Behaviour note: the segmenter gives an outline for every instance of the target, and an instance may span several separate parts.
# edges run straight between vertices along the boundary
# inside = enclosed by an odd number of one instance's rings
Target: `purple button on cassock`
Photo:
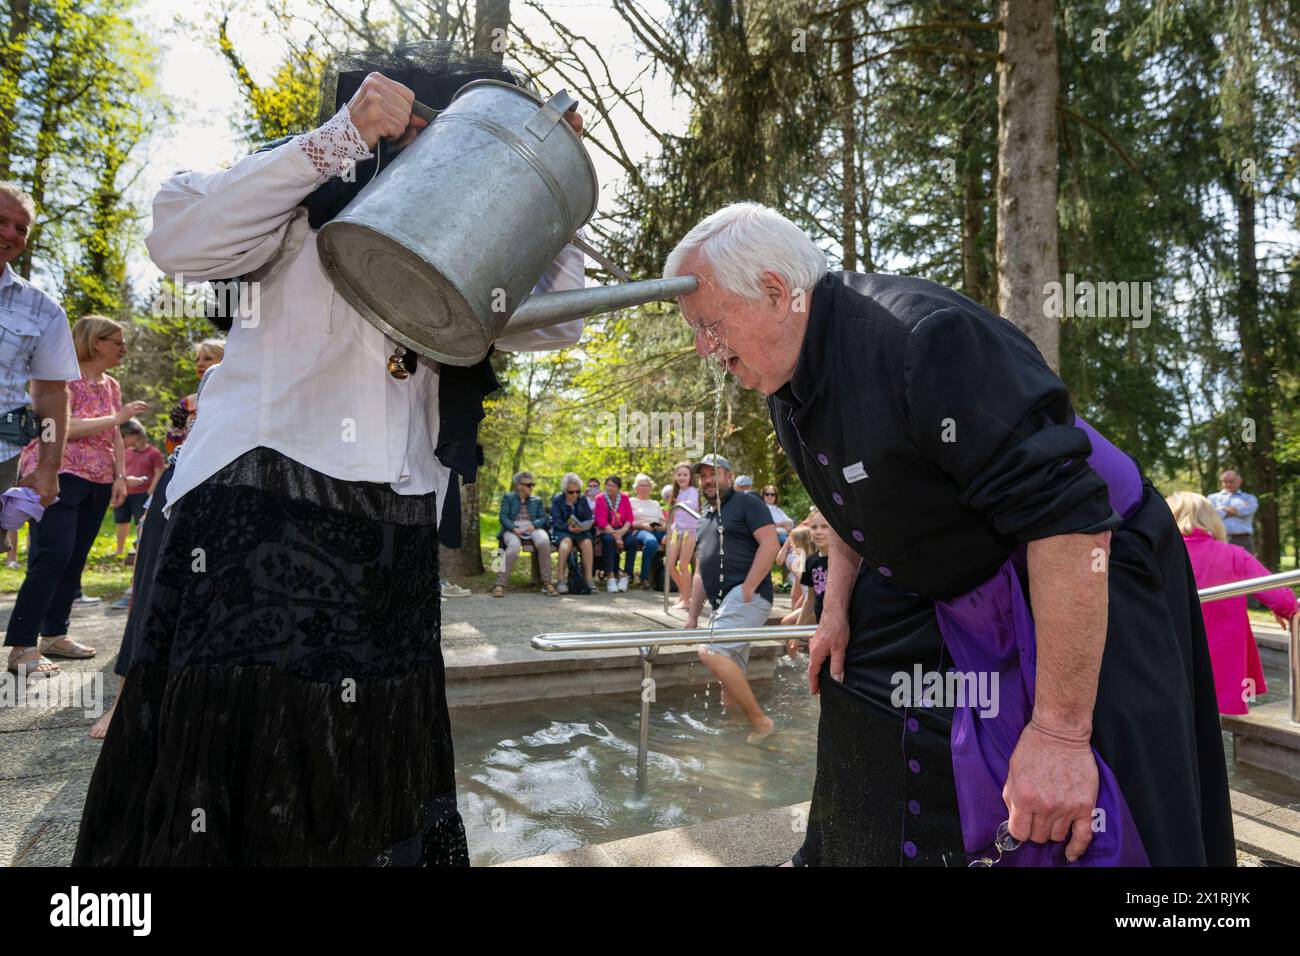
[[[908,810],[915,816],[919,816],[921,809],[919,802],[913,799],[908,801]]]
[[[832,496],[833,499],[838,506],[843,506],[844,500],[842,496],[838,492],[834,492]]]
[[[908,760],[908,766],[912,773],[919,774],[921,770],[919,762],[914,758]]]
[[[821,465],[825,466],[829,465],[829,460],[826,454],[820,452],[817,456],[818,461]]]
[[[858,529],[852,529],[852,535],[855,540],[859,542],[864,542],[865,538],[864,534]]]
[[[891,577],[893,572],[889,567],[881,566],[877,569],[881,575],[885,577]]]
[[[915,858],[917,855],[917,846],[911,841],[906,841],[902,847],[904,854],[909,858]]]
[[[908,717],[906,724],[909,731],[914,733],[918,731],[919,727],[919,723],[917,719],[913,717]]]

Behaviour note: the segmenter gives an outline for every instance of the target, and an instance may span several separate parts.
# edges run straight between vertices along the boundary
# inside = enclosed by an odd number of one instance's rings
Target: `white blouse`
[[[305,209],[299,205],[318,186],[370,155],[344,108],[323,127],[270,151],[249,155],[225,171],[209,174],[184,172],[165,182],[153,202],[153,228],[145,240],[154,263],[181,283],[244,276],[258,284],[246,318],[237,318],[228,337],[224,360],[210,371],[195,424],[181,450],[165,501],[166,512],[187,492],[244,453],[262,445],[324,474],[342,480],[388,483],[399,494],[416,495],[436,492],[443,503],[450,473],[434,456],[439,429],[438,363],[421,357],[416,371],[403,381],[388,374],[386,360],[399,347],[337,295],[321,266]],[[496,347],[510,351],[554,349],[577,343],[583,325],[581,319],[499,339]],[[538,284],[536,291],[583,288],[583,253],[569,245]]]

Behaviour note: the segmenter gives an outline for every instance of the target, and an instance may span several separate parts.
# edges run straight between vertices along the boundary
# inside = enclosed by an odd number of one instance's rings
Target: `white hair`
[[[633,482],[633,487],[634,489],[642,483],[653,486],[652,480],[648,474],[642,473],[638,473]]]
[[[0,182],[0,195],[4,195],[20,206],[27,212],[29,219],[35,219],[36,211],[34,200],[32,196],[24,190],[15,182],[5,180]]]
[[[562,493],[567,491],[570,484],[578,484],[580,492],[585,488],[585,484],[577,473],[570,471],[563,476],[560,487]]]
[[[694,226],[669,254],[665,262],[664,277],[682,275],[684,262],[698,253],[711,267],[718,286],[727,291],[750,300],[762,297],[761,274],[770,271],[781,277],[792,290],[811,290],[828,272],[826,255],[801,229],[774,209],[754,202],[728,204]]]

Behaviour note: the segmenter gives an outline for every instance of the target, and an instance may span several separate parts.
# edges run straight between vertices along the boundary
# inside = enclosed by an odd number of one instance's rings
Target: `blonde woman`
[[[197,393],[191,393],[178,402],[171,412],[168,429],[165,436],[165,448],[169,456],[184,442],[193,426],[197,412]],[[225,340],[217,338],[209,338],[198,343],[194,348],[196,372],[200,381],[208,369],[222,362],[225,352]]]
[[[34,677],[50,677],[61,669],[50,658],[92,658],[97,651],[68,637],[70,610],[87,557],[108,507],[119,507],[126,498],[125,450],[119,426],[149,409],[145,402],[122,403],[120,385],[106,370],[120,364],[127,353],[123,325],[102,316],[88,315],[79,319],[71,331],[82,377],[69,383],[69,414],[68,439],[59,473],[59,499],[47,509],[40,522],[31,523],[28,572],[18,594],[4,643],[11,648],[7,669]],[[40,438],[23,448],[18,473],[25,476],[37,468]]]
[[[1220,714],[1247,714],[1247,701],[1267,691],[1261,662],[1247,613],[1247,595],[1201,604]],[[1200,494],[1185,491],[1176,493],[1166,499],[1183,536],[1198,589],[1267,575],[1271,572],[1242,547],[1227,543],[1226,528],[1213,503]],[[1272,610],[1279,623],[1285,628],[1298,609],[1295,594],[1288,586],[1255,592],[1254,596]]]

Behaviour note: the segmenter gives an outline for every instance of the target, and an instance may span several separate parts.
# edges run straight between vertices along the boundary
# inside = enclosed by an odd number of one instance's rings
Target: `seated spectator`
[[[778,494],[776,486],[768,484],[762,489],[762,497],[768,507],[777,530],[778,539],[783,545],[794,526],[794,522],[779,506]]]
[[[562,479],[561,491],[553,497],[551,507],[551,522],[552,536],[558,546],[558,591],[562,594],[570,592],[567,577],[568,557],[576,546],[579,554],[585,583],[589,589],[594,590],[593,537],[594,516],[584,494],[582,481],[576,473],[569,472]]]
[[[628,576],[618,574],[618,554],[626,547],[624,539],[632,529],[633,514],[629,498],[621,493],[621,479],[615,474],[606,479],[604,494],[597,498],[594,514],[595,527],[601,538],[602,546],[602,567],[605,573],[608,592],[626,591],[628,586]]]
[[[493,589],[493,597],[503,597],[509,576],[521,551],[524,540],[530,540],[538,557],[541,570],[542,590],[548,597],[558,594],[551,580],[550,539],[548,532],[550,518],[540,498],[533,495],[535,480],[530,472],[522,471],[514,476],[515,490],[503,495],[499,513],[501,529],[498,535],[499,542],[505,550],[504,561]]]
[[[1248,712],[1246,701],[1266,692],[1267,688],[1257,647],[1248,617],[1246,595],[1201,604],[1220,714],[1243,714]],[[1179,492],[1166,499],[1184,538],[1198,590],[1218,585],[1267,575],[1271,572],[1242,547],[1228,543],[1224,524],[1211,500],[1192,492]],[[1286,628],[1297,610],[1296,596],[1289,586],[1253,592],[1255,597],[1270,608],[1281,625]]]
[[[127,495],[123,504],[113,509],[116,528],[116,557],[123,557],[126,539],[134,522],[137,528],[137,540],[140,525],[145,513],[145,506],[166,466],[162,453],[148,442],[146,431],[140,421],[134,417],[120,426],[125,448],[125,456]]]
[[[661,503],[652,497],[652,481],[647,474],[637,474],[634,484],[634,495],[630,503],[633,514],[632,530],[625,544],[626,557],[625,572],[630,579],[634,571],[636,553],[639,547],[642,556],[640,586],[644,590],[653,589],[652,568],[653,560],[666,534],[666,521]]]

